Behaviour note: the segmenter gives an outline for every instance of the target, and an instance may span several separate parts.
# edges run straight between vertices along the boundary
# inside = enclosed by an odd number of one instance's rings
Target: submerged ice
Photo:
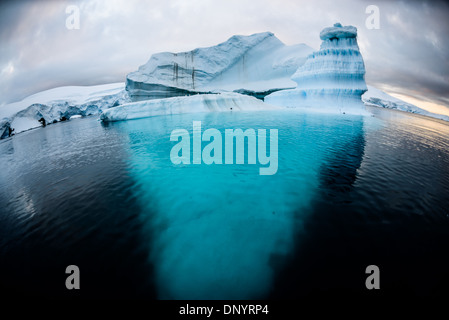
[[[139,189],[137,193],[141,211],[141,219],[145,224],[145,235],[149,235],[151,245],[149,260],[153,266],[158,297],[162,299],[263,299],[268,297],[279,274],[298,244],[295,240],[303,231],[303,222],[309,212],[309,207],[317,192],[320,172],[334,156],[335,149],[345,153],[339,159],[347,157],[348,146],[363,137],[364,118],[359,116],[320,115],[308,113],[269,112],[265,113],[206,113],[173,115],[169,117],[153,117],[132,121],[126,121],[108,124],[129,138],[129,172]],[[189,128],[194,121],[201,121],[204,128],[215,128],[222,132],[231,125],[236,128],[260,127],[270,129],[279,127],[279,161],[278,172],[271,176],[260,175],[258,166],[244,165],[172,164],[170,153],[174,143],[167,138],[173,128]],[[351,153],[348,160],[361,159],[361,153],[355,156]],[[193,144],[194,128],[190,127],[189,134]],[[203,141],[202,146],[206,146],[209,142]]]
[[[234,152],[235,154],[235,164],[244,164],[253,165],[258,163],[261,165],[269,165],[259,169],[259,175],[272,175],[276,173],[278,168],[278,129],[269,129],[269,138],[267,138],[267,129],[257,129],[257,135],[255,129],[249,128],[243,131],[241,128],[231,129],[225,129],[224,135],[218,130],[214,128],[209,128],[202,132],[202,128],[201,121],[193,121],[193,140],[191,144],[191,138],[189,132],[185,129],[176,129],[171,132],[169,140],[177,142],[172,148],[170,154],[171,162],[176,165],[185,164],[199,164],[204,163],[208,165],[215,164],[223,164],[230,165],[234,164]],[[202,150],[202,142],[208,142]],[[245,137],[247,141],[247,145],[245,145]]]

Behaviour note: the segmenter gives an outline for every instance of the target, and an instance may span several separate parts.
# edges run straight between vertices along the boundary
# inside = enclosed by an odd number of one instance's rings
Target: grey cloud
[[[213,45],[225,40],[234,34],[250,34],[255,32],[272,31],[286,44],[306,43],[315,48],[320,46],[319,33],[321,29],[338,21],[356,26],[359,31],[359,41],[367,70],[366,78],[368,83],[392,88],[400,93],[421,97],[448,106],[449,81],[449,43],[444,39],[449,32],[448,18],[449,6],[443,2],[342,1],[318,0],[313,2],[292,0],[276,1],[263,0],[257,1],[244,0],[210,1],[205,0],[99,1],[18,1],[3,3],[0,7],[0,72],[5,71],[0,78],[0,104],[23,98],[38,91],[62,85],[88,85],[109,82],[124,81],[126,74],[147,61],[152,53],[163,51],[184,51],[197,47]],[[81,11],[81,30],[66,30],[65,25],[65,7],[69,4],[78,4]],[[365,28],[366,8],[370,3],[380,7],[381,21],[381,30],[369,30]],[[13,66],[15,72],[7,73],[9,66]]]
[[[360,30],[359,37],[366,47],[361,51],[365,59],[367,71],[366,80],[372,84],[389,89],[396,93],[409,95],[416,98],[448,106],[449,86],[449,66],[448,62],[449,45],[444,38],[449,32],[449,26],[447,19],[449,8],[445,2],[385,2],[378,3],[381,14],[381,30],[368,30],[364,28]]]

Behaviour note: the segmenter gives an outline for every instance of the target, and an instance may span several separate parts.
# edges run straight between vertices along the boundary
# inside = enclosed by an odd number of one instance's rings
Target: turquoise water
[[[357,116],[308,115],[293,113],[275,113],[265,112],[260,114],[250,113],[199,114],[150,118],[113,124],[129,137],[131,174],[139,187],[138,199],[143,209],[141,217],[153,236],[150,259],[154,261],[159,297],[165,299],[245,299],[266,297],[271,288],[273,275],[292,251],[295,236],[301,231],[319,184],[319,171],[331,149],[344,150],[344,145],[356,143],[360,146],[356,161],[360,164],[363,154],[364,118]],[[208,128],[216,128],[224,135],[225,129],[278,129],[278,172],[271,176],[259,176],[259,165],[247,164],[235,165],[204,164],[174,165],[168,156],[175,143],[168,140],[172,129],[188,129],[192,137],[192,121],[201,121],[203,132]]]
[[[370,293],[364,286],[366,265],[377,264],[381,271],[381,294],[395,298],[400,297],[444,294],[449,284],[449,210],[449,124],[405,113],[373,108],[374,117],[287,112],[235,113],[176,115],[104,124],[93,118],[79,119],[34,130],[0,141],[0,162],[4,164],[0,173],[0,291],[9,297],[51,297],[185,299],[239,299],[324,297],[356,298]],[[173,165],[169,154],[176,142],[169,140],[173,129],[187,129],[192,136],[192,121],[201,121],[203,131],[213,127],[223,134],[225,129],[278,129],[278,169],[275,175],[260,175],[261,164],[193,164]],[[65,267],[72,264],[80,266],[82,290],[65,290]]]

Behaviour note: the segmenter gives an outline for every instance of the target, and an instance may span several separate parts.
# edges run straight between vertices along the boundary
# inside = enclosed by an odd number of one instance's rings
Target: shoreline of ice
[[[0,107],[0,139],[5,138],[9,136],[9,128],[14,129],[14,134],[43,126],[39,119],[44,119],[46,124],[69,120],[75,116],[85,116],[101,114],[104,109],[119,105],[129,101],[128,93],[125,90],[125,83],[113,83],[93,86],[71,86],[59,87],[39,92],[27,97],[20,101],[11,103]]]
[[[256,111],[271,110],[282,110],[283,108],[271,105],[251,96],[230,92],[224,92],[216,94],[202,94],[180,97],[174,97],[162,99],[155,99],[129,103],[106,110],[101,114],[100,119],[105,122],[110,122],[145,118],[154,116],[191,113],[214,112]]]
[[[37,112],[39,108],[54,104],[54,110],[59,110],[63,115],[69,108],[73,111],[80,111],[80,106],[89,106],[89,100],[99,108],[92,115],[100,115],[115,104],[121,95],[125,95],[124,86],[124,82],[104,85],[81,87],[62,87],[49,90],[35,94],[26,98],[21,101],[0,107],[0,135],[4,138],[8,137],[7,132],[10,124],[15,129],[14,134],[30,130],[30,129],[42,127],[42,124],[37,120],[40,119],[32,116],[33,112],[27,115],[26,110]],[[429,112],[425,110],[396,98],[395,98],[380,90],[368,85],[368,90],[362,97],[362,101],[366,105],[382,108],[397,110],[404,112],[422,115],[430,118],[449,122],[449,116]],[[258,100],[250,95],[242,95],[245,97],[252,98],[261,103],[268,105],[268,103]],[[61,94],[67,92],[71,98],[65,100]],[[287,105],[276,110],[293,110]],[[177,97],[177,99],[192,97],[197,97],[202,95],[193,95],[195,96]],[[73,109],[71,105],[75,100],[79,103]],[[248,111],[255,111],[265,109],[265,108],[248,109]],[[71,115],[68,119],[70,119],[74,116],[83,116],[79,113]],[[156,100],[147,100],[155,102],[166,99],[160,99]],[[77,93],[79,88],[85,93]],[[107,96],[101,96],[100,92],[104,92]],[[241,106],[234,111],[243,110]],[[51,101],[44,101],[46,96]],[[9,116],[1,118],[5,113]],[[207,110],[203,110],[198,112],[208,112]],[[127,100],[122,97],[122,102]],[[184,109],[183,112],[191,112]],[[51,124],[56,118],[48,123]],[[236,94],[236,93],[229,92],[229,94]],[[50,96],[48,93],[54,93]],[[35,96],[39,98],[34,100]],[[327,112],[325,109],[321,112]],[[139,101],[134,104],[138,105]],[[77,101],[74,97],[78,97]],[[124,105],[123,103],[117,106]],[[89,110],[85,109],[84,112]]]
[[[409,112],[449,122],[449,116],[432,113],[393,97],[375,88],[366,85],[364,80],[365,68],[357,43],[357,28],[350,26],[338,24],[322,30],[320,37],[323,41],[319,50],[315,52],[305,44],[287,46],[269,32],[243,36],[235,36],[215,46],[179,53],[155,53],[148,62],[127,76],[127,82],[90,86],[71,86],[54,88],[31,95],[20,101],[0,106],[0,140],[11,135],[10,129],[14,129],[15,134],[47,124],[93,115],[100,115],[105,121],[109,119],[125,119],[168,114],[198,112],[219,112],[230,111],[231,105],[234,111],[247,111],[272,110],[277,106],[279,110],[291,110],[295,108],[328,113],[369,114],[366,105]],[[194,91],[207,91],[200,94]],[[158,99],[148,100],[150,96]]]

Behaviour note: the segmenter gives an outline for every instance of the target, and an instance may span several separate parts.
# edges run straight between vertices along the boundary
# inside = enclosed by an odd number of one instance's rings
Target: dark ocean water
[[[277,112],[176,115],[113,123],[105,126],[93,118],[79,119],[30,131],[0,142],[0,268],[0,291],[6,297],[27,296],[49,297],[185,299],[238,299],[324,297],[359,297],[363,295],[406,296],[446,295],[449,274],[449,124],[414,115],[379,109],[370,109],[376,117]],[[202,129],[215,128],[222,132],[228,128],[277,129],[279,134],[278,169],[275,175],[259,176],[260,165],[172,165],[169,152],[176,142],[169,141],[171,130],[182,128],[192,132],[192,121],[202,121]],[[81,275],[81,290],[65,289],[65,267],[73,264],[79,267]],[[375,264],[380,268],[380,290],[370,291],[365,288],[365,267]]]

